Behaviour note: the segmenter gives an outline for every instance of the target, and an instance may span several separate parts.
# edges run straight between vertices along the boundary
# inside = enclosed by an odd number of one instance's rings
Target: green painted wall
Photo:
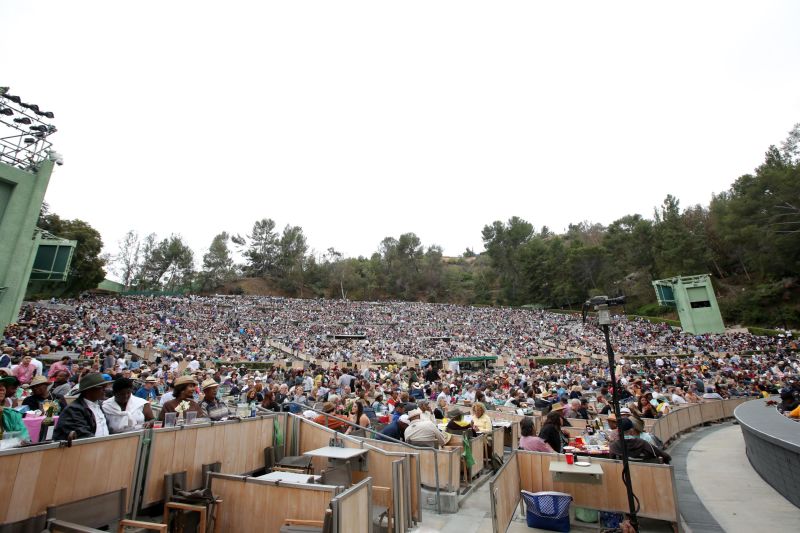
[[[0,331],[9,323],[16,321],[26,290],[39,242],[34,232],[45,194],[52,173],[54,162],[48,160],[40,162],[36,171],[30,170],[24,171],[0,162],[0,288],[6,287],[0,294]]]
[[[699,275],[695,276],[686,276],[654,281],[653,284],[660,304],[676,308],[681,322],[681,327],[684,332],[695,334],[718,333],[724,333],[725,328],[716,298],[710,276],[706,275]],[[672,300],[663,300],[669,291],[658,290],[662,287],[668,287],[672,289]]]

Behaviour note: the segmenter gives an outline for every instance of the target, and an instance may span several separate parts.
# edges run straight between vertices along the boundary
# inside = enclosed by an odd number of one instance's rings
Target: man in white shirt
[[[43,366],[42,362],[37,359],[36,357],[32,357],[31,360],[31,365],[32,365],[36,367],[36,371],[35,375],[39,376],[43,376],[44,375],[43,370]]]
[[[681,391],[677,388],[673,388],[673,393],[671,397],[672,403],[677,405],[678,404],[683,404],[687,403],[687,402],[683,396]]]
[[[404,439],[408,442],[428,442],[432,441],[437,442],[441,446],[445,444],[446,438],[434,423],[427,419],[421,419],[422,410],[418,409],[414,409],[408,413],[409,424],[404,433]]]

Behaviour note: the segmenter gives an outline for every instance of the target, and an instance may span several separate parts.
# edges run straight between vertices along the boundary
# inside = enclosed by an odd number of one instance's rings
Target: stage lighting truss
[[[51,111],[42,111],[37,105],[24,102],[19,96],[10,94],[8,87],[0,87],[0,162],[25,170],[35,170],[39,163],[48,157],[48,153],[52,148],[52,144],[47,138],[57,131],[56,127],[44,121],[55,117]]]

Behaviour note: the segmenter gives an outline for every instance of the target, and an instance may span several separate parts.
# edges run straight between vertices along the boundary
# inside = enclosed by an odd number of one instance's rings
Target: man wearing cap
[[[157,395],[156,385],[158,381],[154,376],[149,376],[143,380],[145,381],[142,386],[138,388],[134,395],[139,398],[144,399],[148,401],[156,399]]]
[[[54,431],[53,440],[66,440],[70,434],[74,433],[76,438],[83,438],[108,436],[109,432],[105,416],[100,405],[105,398],[105,389],[108,383],[99,373],[88,373],[79,382],[79,397],[62,411]]]
[[[658,457],[663,463],[668,464],[671,460],[671,456],[656,445],[639,438],[639,433],[630,419],[624,418],[619,421],[619,428],[624,432],[624,445],[627,451],[629,457],[635,460],[654,462]],[[610,454],[612,458],[621,458],[623,444],[618,440],[610,442]]]
[[[50,393],[51,384],[48,379],[43,376],[35,376],[29,385],[31,393],[28,397],[23,400],[22,405],[28,407],[30,411],[43,411],[43,403],[46,401],[58,401]],[[63,399],[59,401],[59,409],[67,406]]]
[[[408,415],[402,415],[396,420],[389,424],[376,436],[377,440],[384,440],[388,441],[393,439],[396,440],[403,440],[404,437],[404,433],[410,422]]]
[[[445,437],[435,424],[429,420],[421,418],[422,412],[418,407],[408,413],[409,424],[405,431],[404,436],[405,440],[410,443],[417,442],[426,442],[435,441],[440,446],[444,445],[446,441]]]

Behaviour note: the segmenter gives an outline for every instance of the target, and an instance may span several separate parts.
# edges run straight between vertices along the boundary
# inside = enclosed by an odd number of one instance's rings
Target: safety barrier
[[[212,492],[224,501],[219,507],[217,520],[220,531],[246,531],[256,533],[277,533],[287,519],[323,521],[327,509],[332,509],[332,524],[334,533],[368,533],[371,529],[371,507],[370,498],[371,482],[369,478],[339,494],[340,487],[325,485],[266,481],[235,475],[212,473],[210,477]],[[267,501],[269,505],[269,512],[260,512]]]
[[[493,526],[496,533],[506,531],[520,501],[520,490],[535,492],[544,491],[557,491],[572,494],[576,506],[606,511],[619,512],[628,512],[627,492],[621,480],[622,462],[616,460],[592,458],[591,463],[600,465],[603,472],[598,483],[553,481],[550,471],[550,463],[563,460],[563,455],[523,451],[516,451],[490,482],[490,495],[492,500]],[[673,470],[667,465],[632,462],[630,466],[633,489],[639,499],[641,516],[672,522],[679,528],[680,521]],[[670,413],[654,421],[650,431],[665,443],[670,441],[686,430],[711,422],[715,422],[730,417],[738,405],[753,398],[737,398],[725,400],[713,400],[698,404],[690,404],[674,408]]]
[[[219,462],[221,473],[240,475],[247,474],[264,468],[264,448],[273,445],[275,422],[282,423],[285,415],[276,414],[252,418],[152,430],[147,458],[141,507],[145,508],[161,502],[164,496],[164,475],[186,471],[188,489],[200,488],[203,483],[202,466]]]
[[[96,496],[124,488],[129,489],[136,485],[143,435],[142,431],[120,435],[76,440],[71,447],[63,447],[58,443],[46,444],[28,448],[17,448],[0,452],[0,524],[22,521],[45,513],[48,506],[58,505]],[[134,492],[128,490],[128,511],[132,509]]]
[[[421,510],[420,479],[420,455],[414,450],[400,448],[390,451],[372,444],[381,442],[348,436],[304,418],[289,414],[289,432],[292,436],[292,445],[288,449],[292,455],[300,455],[304,452],[331,445],[331,438],[338,445],[348,448],[367,449],[366,471],[353,471],[353,480],[358,481],[370,477],[374,488],[383,487],[389,489],[389,496],[394,512],[395,526],[394,530],[399,533],[407,530],[412,522],[420,522],[422,518]],[[372,490],[373,503],[381,505],[387,503],[377,491]],[[312,460],[316,470],[326,465],[316,458]]]

